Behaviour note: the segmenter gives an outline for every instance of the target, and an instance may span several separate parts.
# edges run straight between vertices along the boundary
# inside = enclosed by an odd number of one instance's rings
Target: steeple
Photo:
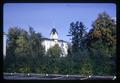
[[[54,27],[51,31],[50,35],[50,39],[53,39],[58,40],[58,33],[56,29]]]

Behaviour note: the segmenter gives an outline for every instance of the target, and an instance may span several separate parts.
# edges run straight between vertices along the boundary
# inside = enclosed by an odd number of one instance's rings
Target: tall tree
[[[30,41],[29,42],[31,50],[31,53],[34,58],[34,55],[39,56],[39,57],[44,55],[44,47],[42,45],[42,37],[41,33],[35,33],[35,32],[32,27],[29,27],[29,35],[30,35],[29,39]]]
[[[96,65],[100,64],[99,65],[98,67],[94,66],[95,68],[96,74],[112,74],[114,72],[115,74],[115,64],[116,48],[116,24],[114,20],[112,19],[111,18],[107,13],[103,12],[104,13],[99,14],[97,19],[93,22],[92,27],[93,28],[89,31],[87,39],[88,41],[87,40],[88,46],[89,49],[90,47],[90,51],[91,55],[95,62],[94,61],[95,65]],[[105,63],[107,67],[105,69],[104,65],[101,65]],[[99,70],[100,69],[102,70]]]
[[[109,48],[109,49],[108,48],[109,52],[112,52],[110,50],[113,50],[111,49],[112,47],[115,51],[116,41],[116,25],[114,20],[112,19],[111,18],[107,13],[104,12],[100,14],[99,15],[98,17],[92,25],[94,27],[90,30],[89,34],[89,38],[91,41],[90,40],[91,44],[93,42],[99,41],[100,42]],[[108,55],[111,56],[111,54]]]
[[[72,50],[74,53],[79,51],[78,50],[83,48],[84,44],[84,39],[86,32],[87,34],[86,29],[87,29],[83,24],[82,22],[77,21],[76,23],[72,22],[70,25],[70,28],[69,33],[72,37]]]
[[[36,33],[32,27],[29,27],[29,43],[30,51],[28,52],[30,52],[32,63],[31,61],[32,67],[32,71],[36,71],[38,69],[34,69],[38,66],[39,66],[39,64],[41,60],[45,53],[45,50],[43,46],[42,45],[42,37],[41,33]]]
[[[5,64],[5,70],[10,72],[11,71],[15,71],[12,69],[15,69],[15,61],[16,63],[15,58],[15,50],[17,46],[16,41],[19,37],[21,30],[20,28],[16,27],[12,27],[8,30],[7,41],[6,51]]]

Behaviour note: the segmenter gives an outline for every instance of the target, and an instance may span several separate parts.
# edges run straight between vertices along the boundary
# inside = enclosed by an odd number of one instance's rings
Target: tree
[[[28,56],[29,54],[29,47],[28,40],[29,42],[28,38],[24,37],[26,36],[21,35],[21,37],[20,35],[16,41],[17,47],[16,45],[15,53],[16,55],[23,56]]]
[[[89,37],[91,41],[91,44],[97,42],[98,41],[102,43],[100,44],[104,44],[102,45],[106,46],[106,52],[108,49],[109,53],[108,55],[110,56],[114,56],[115,55],[111,53],[116,53],[114,52],[116,47],[115,48],[116,44],[116,25],[114,20],[110,18],[110,17],[107,13],[103,12],[104,13],[99,14],[98,18],[97,18],[93,24],[92,23],[93,28],[89,34]],[[105,51],[105,48],[104,49]]]
[[[30,66],[29,62],[30,58],[30,53],[28,52],[30,51],[29,48],[28,40],[29,42],[28,37],[26,40],[25,36],[19,36],[19,37],[16,41],[17,46],[15,50],[16,60],[16,65],[19,69],[18,68],[19,72],[25,72],[23,73],[28,72],[30,72]]]
[[[82,75],[91,75],[93,72],[93,68],[91,67],[93,67],[91,59],[87,56],[88,57],[86,57],[81,61],[80,66],[79,73]],[[83,60],[84,60],[84,61],[83,62]]]
[[[29,42],[30,52],[29,50],[30,54],[30,57],[32,61],[31,62],[30,61],[32,70],[34,73],[37,69],[35,68],[40,66],[39,65],[38,63],[42,64],[40,62],[45,53],[45,50],[43,46],[42,45],[42,34],[40,33],[36,33],[32,27],[29,27],[29,40],[28,44]]]
[[[17,46],[16,41],[19,37],[21,30],[20,28],[16,27],[12,27],[8,30],[7,41],[7,45],[6,43],[7,47],[6,45],[6,51],[5,64],[5,71],[9,71],[7,72],[14,71],[15,70],[15,62],[16,64],[15,57],[15,50]],[[14,70],[13,70],[13,69],[14,69]]]
[[[60,57],[62,52],[61,49],[57,43],[56,45],[55,45],[52,47],[48,49],[47,54],[47,55],[51,57],[56,58]]]
[[[84,39],[86,32],[86,28],[83,24],[82,22],[77,21],[76,23],[72,22],[70,25],[70,29],[69,33],[72,37],[72,49],[73,53],[78,52],[80,48],[82,49],[84,45]]]
[[[68,53],[66,57],[71,58],[72,56],[72,46],[68,44],[68,50],[67,51]]]
[[[93,27],[89,32],[87,36],[88,36],[87,39],[88,40],[87,43],[89,50],[91,54],[90,53],[92,60],[93,58],[95,71],[94,74],[104,75],[102,74],[113,74],[111,73],[115,72],[113,67],[112,66],[116,64],[112,62],[115,62],[116,50],[116,25],[114,20],[112,19],[111,18],[107,13],[103,12],[104,13],[99,14],[98,18],[93,22],[92,27]],[[113,59],[111,61],[111,58],[115,58]],[[106,65],[106,69],[104,66]],[[104,63],[105,65],[103,65]]]
[[[10,28],[8,33],[7,46],[7,54],[5,60],[5,71],[11,71],[9,72],[13,71],[16,72],[14,71],[20,72],[24,71],[25,72],[29,72],[33,71],[33,72],[37,69],[32,67],[36,67],[40,64],[38,64],[44,54],[44,49],[41,43],[42,41],[42,37],[41,33],[34,33],[36,32],[32,29],[34,28],[30,28],[30,32],[29,33],[23,29],[16,27],[12,27],[14,28]]]
[[[29,27],[29,32],[30,36],[29,39],[30,41],[29,42],[31,51],[30,51],[33,57],[35,56],[35,55],[40,57],[41,56],[42,57],[43,56],[45,51],[44,48],[41,43],[42,43],[42,37],[41,33],[35,33],[35,32],[32,27]]]

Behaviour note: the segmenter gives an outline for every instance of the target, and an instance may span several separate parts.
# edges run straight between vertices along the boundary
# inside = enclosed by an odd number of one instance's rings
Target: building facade
[[[42,44],[45,48],[46,53],[47,52],[49,48],[55,46],[53,45],[58,44],[62,51],[62,53],[60,57],[64,57],[67,56],[68,52],[67,53],[68,47],[68,42],[67,42],[63,40],[59,40],[58,37],[58,33],[55,28],[53,28],[50,34],[50,39],[48,38],[43,38],[43,40]]]

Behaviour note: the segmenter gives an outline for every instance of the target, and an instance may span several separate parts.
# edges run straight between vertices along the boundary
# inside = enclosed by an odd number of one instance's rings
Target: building
[[[48,38],[43,38],[43,40],[42,44],[45,48],[46,53],[47,51],[50,47],[52,47],[56,44],[58,44],[62,51],[61,57],[63,57],[67,56],[68,52],[67,53],[68,47],[68,42],[67,42],[63,40],[59,40],[58,37],[58,33],[55,28],[53,28],[50,34],[50,39]]]

